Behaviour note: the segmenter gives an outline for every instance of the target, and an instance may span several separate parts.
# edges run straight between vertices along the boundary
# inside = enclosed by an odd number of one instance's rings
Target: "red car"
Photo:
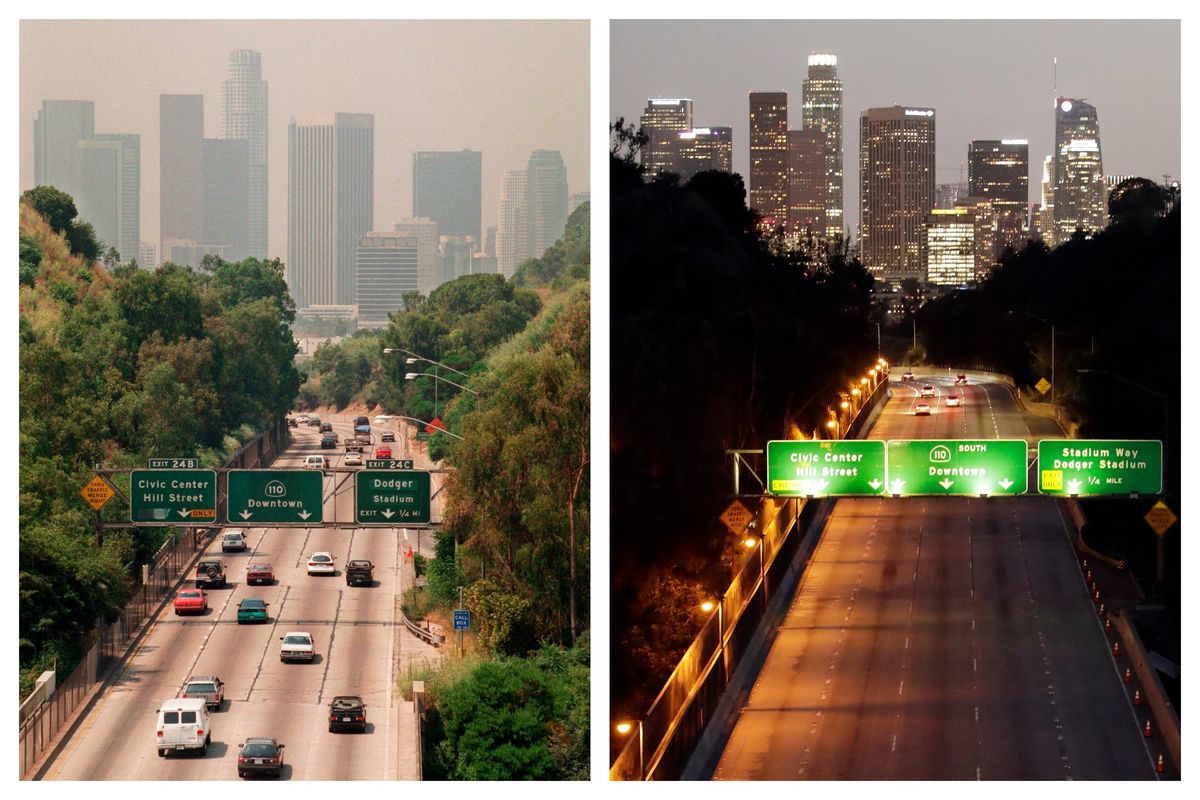
[[[392,452],[390,447],[385,447],[381,446],[376,448],[374,454],[376,459],[392,459]]]
[[[273,568],[271,564],[264,562],[253,562],[247,568],[246,577],[247,583],[251,585],[262,584],[269,585],[274,582]]]
[[[189,613],[204,614],[207,610],[207,595],[203,589],[183,589],[178,592],[174,602],[174,614],[179,615]]]

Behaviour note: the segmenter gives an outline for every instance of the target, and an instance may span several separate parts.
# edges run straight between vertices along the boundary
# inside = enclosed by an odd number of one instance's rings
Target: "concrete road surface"
[[[1078,568],[1056,501],[1029,496],[1017,498],[852,499],[838,501],[801,584],[715,770],[714,779],[815,780],[859,779],[874,780],[1154,779],[1156,775]],[[1037,421],[1032,434],[1006,386],[984,382],[954,388],[952,377],[919,375],[916,383],[893,382],[894,392],[870,438],[1026,438],[1030,445],[1052,433]],[[931,417],[912,414],[918,386],[929,381],[937,388]],[[965,395],[965,406],[948,409],[944,398],[949,392]]]
[[[249,551],[221,555],[219,535],[207,553],[225,560],[230,588],[209,590],[209,612],[203,616],[175,617],[170,606],[159,616],[115,684],[102,697],[46,773],[47,779],[86,780],[236,780],[237,745],[249,736],[272,736],[285,744],[283,780],[389,780],[418,778],[416,723],[412,705],[398,697],[395,673],[409,663],[440,658],[438,651],[406,632],[398,617],[408,539],[415,543],[415,531],[355,528],[353,524],[353,484],[345,473],[325,476],[325,519],[347,520],[345,525],[332,528],[246,528]],[[155,747],[155,710],[192,675],[218,675],[225,683],[225,704],[212,717],[212,741],[207,756],[158,756]],[[367,706],[367,734],[329,733],[326,718],[329,701],[337,694],[361,694]],[[320,451],[317,427],[293,429],[294,444],[272,467],[299,468],[308,453],[323,452],[339,467],[345,447]],[[291,629],[311,632],[319,655],[313,664],[279,662],[279,637]],[[248,596],[268,601],[270,621],[264,625],[237,625],[237,601]],[[343,569],[350,558],[368,558],[375,564],[375,587],[348,587]],[[273,586],[248,586],[244,570],[251,559],[271,561],[277,578]],[[337,576],[307,576],[307,556],[318,549],[335,554]],[[349,434],[352,418],[334,423],[340,438]]]

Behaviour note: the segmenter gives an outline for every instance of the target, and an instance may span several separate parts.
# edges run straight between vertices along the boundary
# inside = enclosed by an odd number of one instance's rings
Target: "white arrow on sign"
[[[944,488],[942,489],[948,490],[954,483],[954,481],[950,480],[948,478],[938,483]]]
[[[998,482],[1003,489],[1007,490],[1013,485],[1013,481],[1006,478]]]
[[[396,513],[389,509],[380,512],[385,518],[390,519]]]
[[[1069,494],[1074,495],[1078,494],[1079,489],[1081,484],[1079,480],[1073,480],[1069,481],[1067,485]]]
[[[902,480],[894,480],[891,485],[893,494],[900,494],[903,486],[905,482]]]
[[[872,487],[872,489],[877,490],[884,484],[877,479],[871,481],[868,485]]]
[[[182,517],[185,518],[189,516],[191,512],[187,509],[181,509],[176,512]]]
[[[238,514],[244,520],[248,520],[252,515],[252,513],[248,511],[244,510]]]
[[[303,520],[307,520],[311,516],[310,512],[304,511],[297,515]]]

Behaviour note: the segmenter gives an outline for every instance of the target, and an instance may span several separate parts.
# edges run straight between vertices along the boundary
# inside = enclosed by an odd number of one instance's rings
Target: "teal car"
[[[259,622],[264,623],[268,621],[267,603],[260,599],[248,598],[240,601],[237,610],[237,620],[238,624],[244,623]]]

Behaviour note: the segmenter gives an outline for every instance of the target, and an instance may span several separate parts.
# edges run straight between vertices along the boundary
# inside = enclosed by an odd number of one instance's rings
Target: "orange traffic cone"
[[[1092,571],[1088,570],[1086,574],[1086,580],[1089,585],[1094,583]]]
[[[1086,559],[1083,559],[1082,564],[1082,568],[1086,570],[1088,567],[1088,563]]]
[[[1100,593],[1099,589],[1096,589],[1093,596],[1093,603],[1100,603]]]
[[[1160,753],[1157,760],[1156,767],[1156,772],[1161,773],[1165,772],[1164,758],[1162,754]]]
[[[1136,706],[1141,705],[1141,701],[1140,690],[1135,689],[1135,694],[1133,698],[1133,704]]]
[[[1152,731],[1151,724],[1150,720],[1147,720],[1144,730],[1144,737],[1149,738],[1153,736]]]
[[[1132,684],[1132,679],[1131,668],[1127,667],[1124,677],[1124,683],[1128,684]]]
[[[1114,657],[1118,657],[1120,654],[1120,647],[1119,642],[1114,642],[1113,646],[1112,653]]]
[[[1110,632],[1112,629],[1112,623],[1110,618],[1106,618],[1105,621],[1104,628],[1105,632]]]
[[[1105,604],[1101,603],[1099,608],[1098,615],[1102,618],[1106,618],[1106,613]]]

